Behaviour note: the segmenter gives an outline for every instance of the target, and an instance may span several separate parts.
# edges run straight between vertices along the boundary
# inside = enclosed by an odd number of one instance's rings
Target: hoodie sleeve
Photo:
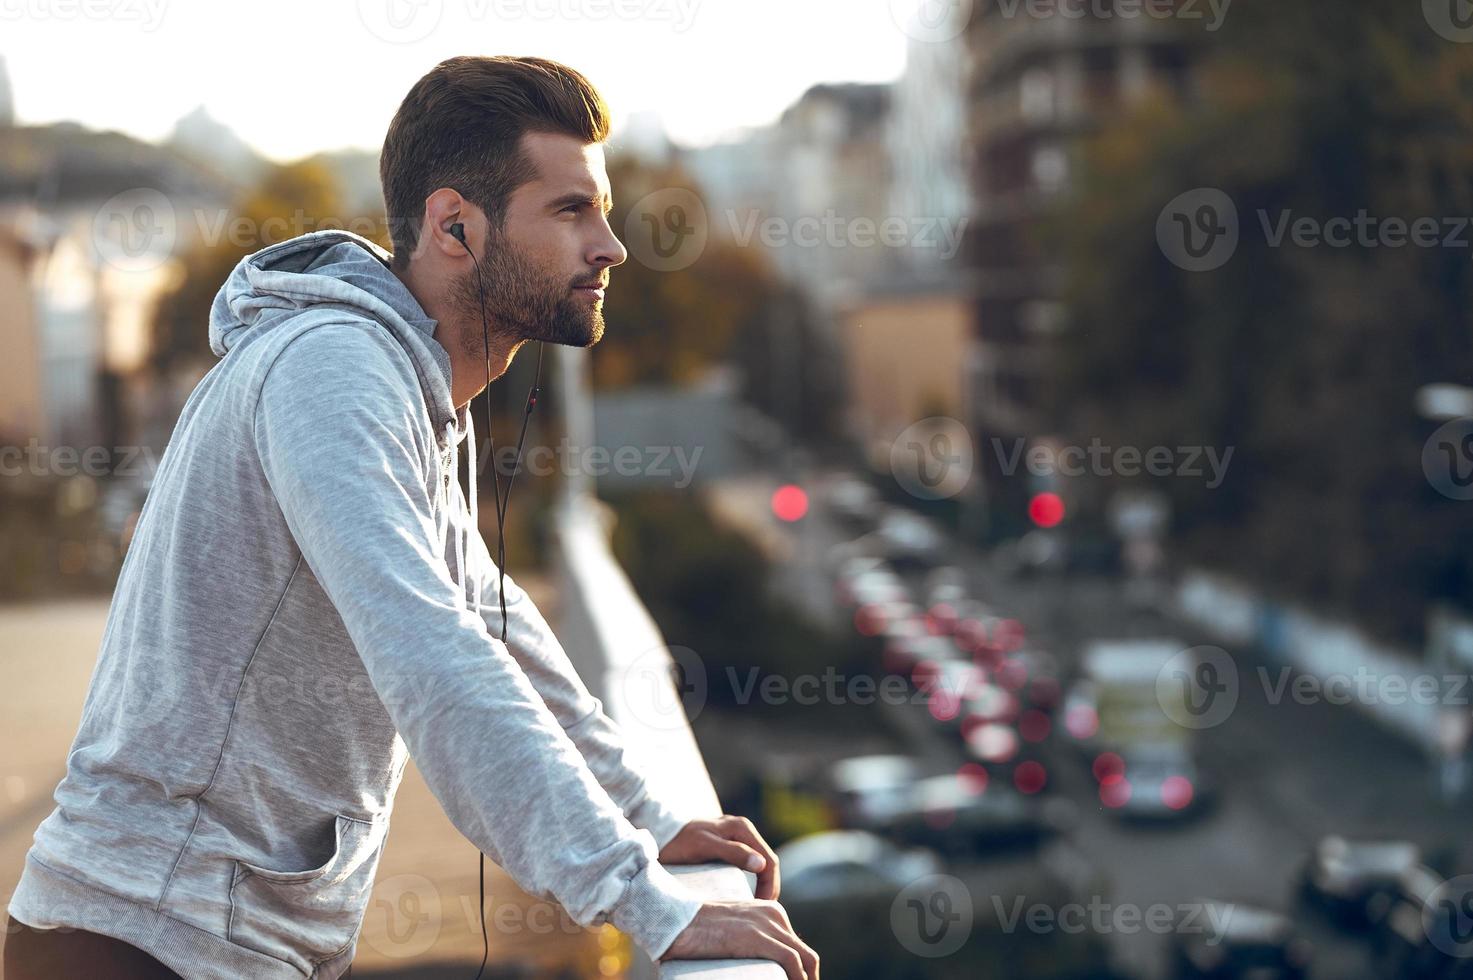
[[[634,825],[649,830],[659,851],[696,815],[676,811],[649,793],[645,778],[627,761],[623,735],[615,721],[603,709],[602,702],[590,692],[535,603],[509,573],[505,576],[507,605],[507,643],[514,658],[585,759],[598,780]],[[480,612],[492,637],[501,637],[500,571],[490,556],[480,532],[472,534],[470,568],[482,580]]]
[[[397,729],[446,814],[467,838],[509,872],[529,894],[559,902],[583,926],[612,922],[657,960],[696,914],[702,903],[659,864],[652,834],[635,828],[592,774],[585,760],[508,650],[468,606],[447,565],[432,510],[430,484],[437,478],[436,444],[412,364],[377,324],[339,323],[312,327],[286,344],[266,371],[254,413],[255,442],[266,478],[303,556],[334,605]]]

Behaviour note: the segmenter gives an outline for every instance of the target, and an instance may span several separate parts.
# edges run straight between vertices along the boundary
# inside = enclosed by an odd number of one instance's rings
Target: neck
[[[451,361],[451,396],[458,411],[488,386],[488,363],[482,352],[489,347],[489,379],[495,380],[504,374],[525,339],[511,339],[504,336],[493,321],[487,324],[487,344],[482,344],[483,324],[479,313],[468,315],[446,299],[453,294],[445,277],[434,277],[411,265],[407,270],[392,269],[393,273],[406,286],[429,318],[437,321],[433,337],[446,351]]]

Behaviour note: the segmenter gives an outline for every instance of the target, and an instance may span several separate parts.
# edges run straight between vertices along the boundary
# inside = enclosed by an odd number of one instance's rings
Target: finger
[[[815,980],[819,959],[817,953],[800,938],[793,927],[785,907],[776,902],[770,902],[765,904],[769,912],[777,921],[781,940],[794,948],[803,960],[806,972]]]
[[[757,943],[756,956],[774,961],[783,968],[789,980],[808,980],[801,955],[780,935],[762,933]]]
[[[792,937],[810,980],[819,980],[819,969],[820,961],[817,952],[793,932]]]
[[[740,868],[756,873],[764,871],[770,862],[751,848],[740,842],[717,838],[714,850],[719,859]]]
[[[730,839],[739,840],[747,844],[765,859],[766,866],[758,875],[758,882],[755,897],[762,900],[776,900],[780,893],[780,879],[779,864],[776,854],[748,819],[744,817],[733,816],[722,824],[723,833]]]

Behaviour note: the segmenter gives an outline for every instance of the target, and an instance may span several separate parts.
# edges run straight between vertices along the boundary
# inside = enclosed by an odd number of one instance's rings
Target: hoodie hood
[[[460,442],[468,442],[469,493],[464,514],[451,505],[450,481],[440,482],[453,577],[470,590],[471,603],[480,602],[480,583],[468,570],[469,535],[479,533],[476,445],[468,406],[457,411],[452,400],[450,355],[433,336],[437,321],[428,317],[410,291],[390,269],[391,254],[369,240],[348,231],[331,229],[301,235],[250,254],[239,262],[216,295],[210,315],[209,338],[212,351],[220,358],[308,309],[322,304],[346,309],[374,320],[390,332],[412,359],[429,416],[449,474],[458,472]]]
[[[305,234],[264,248],[241,259],[216,295],[209,319],[210,349],[219,357],[317,303],[345,306],[375,320],[391,332],[413,361],[437,438],[446,438],[447,425],[455,443],[466,435],[467,412],[454,409],[451,393],[451,366],[448,352],[433,336],[437,321],[428,317],[405,285],[390,269],[391,254],[376,244],[347,230],[330,229]]]

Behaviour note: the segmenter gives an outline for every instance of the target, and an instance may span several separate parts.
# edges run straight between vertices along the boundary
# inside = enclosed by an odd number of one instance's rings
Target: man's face
[[[602,146],[561,134],[527,133],[521,145],[537,176],[515,189],[509,200],[504,232],[490,231],[478,254],[487,316],[495,331],[516,341],[539,340],[570,346],[590,347],[603,336],[602,287],[608,285],[610,267],[621,264],[628,255],[606,221],[612,202]],[[454,282],[455,302],[472,323],[480,323],[480,296],[474,270]],[[485,356],[479,331],[472,328],[463,339],[467,354]]]

